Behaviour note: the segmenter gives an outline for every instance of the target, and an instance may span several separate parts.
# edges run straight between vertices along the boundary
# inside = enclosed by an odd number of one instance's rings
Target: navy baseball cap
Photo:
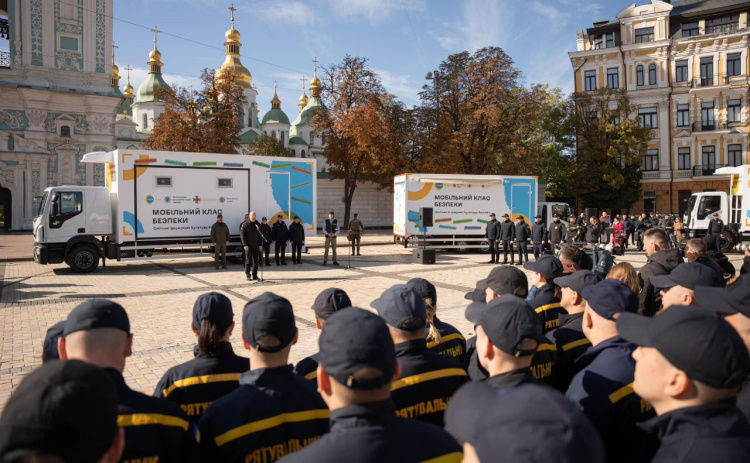
[[[503,213],[502,218],[509,218],[509,216],[506,212],[506,214],[504,214]]]
[[[541,340],[543,331],[541,319],[528,305],[524,299],[511,295],[503,295],[487,304],[473,303],[467,307],[465,315],[467,319],[476,325],[480,325],[494,346],[506,353],[517,357],[535,354],[536,348],[526,351],[519,349],[519,345],[526,339]]]
[[[225,332],[233,322],[233,313],[231,301],[224,295],[217,292],[210,292],[198,296],[193,307],[193,328],[196,332],[200,332],[201,322],[205,319],[214,324],[221,333]]]
[[[563,265],[557,257],[550,255],[542,255],[540,258],[533,262],[528,261],[524,263],[524,268],[531,271],[536,272],[547,278],[554,278],[561,275],[563,271]]]
[[[262,221],[267,220],[267,217],[262,217]]]
[[[696,262],[686,262],[675,267],[670,274],[654,276],[650,278],[650,284],[656,288],[670,288],[678,285],[694,291],[697,286],[719,287],[721,283],[715,270],[707,265]]]
[[[453,397],[445,413],[446,429],[459,443],[467,442],[472,445],[481,461],[549,461],[552,456],[556,463],[597,463],[606,461],[604,446],[595,428],[577,405],[568,400],[558,391],[542,385],[527,384],[514,388],[498,391],[481,382],[470,382],[460,388]]]
[[[595,312],[602,317],[609,320],[613,320],[615,314],[627,312],[637,313],[639,305],[639,301],[637,295],[624,283],[615,279],[606,279],[597,284],[588,286],[583,289],[580,294],[586,301],[589,307]]]
[[[537,215],[536,214],[535,219],[537,218],[541,219],[543,217],[541,215]]]
[[[710,287],[697,287],[694,292],[695,299],[699,306],[709,308],[717,313],[726,314],[731,314],[740,313],[749,318],[750,318],[750,275],[745,274],[736,279],[733,283],[728,285],[724,288]]]
[[[555,284],[561,287],[567,287],[580,294],[586,286],[594,285],[600,283],[602,280],[601,276],[588,270],[580,270],[573,273],[558,277],[554,279],[554,284]]]
[[[334,313],[339,310],[353,306],[346,291],[336,288],[329,288],[322,291],[316,298],[312,306],[312,308],[317,318],[321,320],[326,320]]]
[[[59,359],[58,342],[63,333],[65,322],[64,320],[55,324],[47,329],[43,345],[42,360],[43,365],[51,360],[55,360]]]
[[[24,461],[24,457],[40,454],[58,457],[67,462],[94,463],[99,461],[110,448],[118,432],[117,419],[118,398],[115,383],[103,369],[80,360],[51,361],[28,374],[10,397],[0,418],[0,461]]]
[[[335,312],[326,322],[319,338],[319,362],[325,372],[339,383],[351,389],[377,389],[390,383],[395,375],[397,364],[394,345],[388,328],[384,320],[371,312],[357,308]],[[359,376],[363,369],[365,374]]]
[[[489,216],[492,217],[496,217],[496,215],[493,211],[493,213],[490,213]]]
[[[560,215],[559,214],[555,214],[554,213],[553,218],[560,218]]]
[[[618,332],[621,337],[638,345],[657,349],[672,365],[683,371],[692,379],[718,389],[729,389],[739,387],[744,381],[750,371],[750,355],[743,340],[733,327],[715,312],[701,307],[675,306],[652,318],[631,314],[623,314],[617,321]]]
[[[438,303],[437,302],[437,298],[436,287],[431,283],[427,280],[423,278],[413,278],[406,283],[406,285],[414,289],[423,299],[430,298],[432,299],[434,304]]]
[[[502,295],[509,294],[521,297],[525,297],[528,292],[528,280],[525,274],[518,268],[511,266],[496,266],[490,272],[487,278],[477,282],[475,291],[480,291],[482,294],[482,302],[484,299],[484,293],[486,288],[490,288],[496,293]]]
[[[267,291],[248,302],[244,308],[242,317],[243,337],[248,344],[262,352],[272,353],[281,351],[293,341],[297,331],[292,305],[287,299]],[[276,346],[258,346],[257,340],[264,336],[276,337],[280,343]]]
[[[278,214],[277,217],[278,218],[283,218],[283,215],[282,214]]]
[[[409,320],[418,319],[422,320],[422,329],[426,323],[426,311],[424,301],[420,294],[416,290],[409,286],[401,284],[397,284],[384,291],[379,298],[373,301],[371,305],[385,321],[389,325],[399,329],[405,329],[404,324]],[[409,330],[414,330],[412,326]]]
[[[69,314],[63,330],[63,338],[76,331],[83,331],[100,328],[113,328],[121,330],[129,334],[130,330],[129,318],[124,308],[118,303],[105,299],[91,299],[76,306]]]

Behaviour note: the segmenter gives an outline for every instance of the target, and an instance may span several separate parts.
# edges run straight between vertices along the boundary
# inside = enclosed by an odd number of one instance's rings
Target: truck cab
[[[75,271],[79,273],[91,272],[97,268],[103,249],[103,240],[112,234],[112,211],[109,190],[104,187],[63,186],[47,188],[44,192],[33,222],[34,244],[34,258],[37,263],[44,264],[66,263]]]
[[[560,220],[565,224],[566,228],[569,224],[569,220],[571,213],[571,208],[567,203],[555,202],[539,202],[537,208],[537,215],[541,216],[545,224],[549,225],[552,222],[555,215],[559,215]]]

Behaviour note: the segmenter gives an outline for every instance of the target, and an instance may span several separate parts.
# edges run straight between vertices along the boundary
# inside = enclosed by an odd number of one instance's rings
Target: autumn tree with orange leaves
[[[216,79],[215,71],[206,69],[202,73],[202,88],[195,93],[183,87],[173,86],[167,89],[161,87],[155,91],[155,98],[166,102],[165,111],[155,119],[153,131],[143,143],[144,149],[174,151],[237,154],[240,149],[239,135],[242,128],[241,111],[247,102],[241,86],[237,84],[235,75],[231,73],[224,74],[222,79]]]

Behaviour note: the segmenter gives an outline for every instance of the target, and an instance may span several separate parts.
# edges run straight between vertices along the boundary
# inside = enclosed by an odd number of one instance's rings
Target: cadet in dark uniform
[[[529,225],[525,221],[524,217],[519,215],[517,219],[518,221],[515,226],[515,239],[517,247],[519,259],[518,265],[523,265],[524,258],[528,262],[528,253],[527,244],[530,237],[531,239],[531,231]]]
[[[466,340],[462,333],[453,326],[438,319],[436,314],[437,308],[437,295],[435,286],[428,281],[422,278],[413,278],[406,283],[406,285],[416,290],[424,300],[427,318],[427,327],[425,330],[425,339],[427,343],[427,348],[431,351],[443,355],[447,355],[458,359],[462,366],[465,364],[466,344]]]
[[[277,222],[273,224],[272,233],[272,237],[275,247],[275,257],[276,265],[288,265],[285,261],[285,256],[287,243],[289,240],[289,233],[288,228],[283,219],[283,215],[279,214],[277,217]]]
[[[215,400],[235,390],[239,385],[239,375],[249,369],[248,359],[235,355],[231,346],[230,339],[234,328],[232,304],[228,298],[220,293],[210,292],[199,296],[194,304],[193,313],[192,330],[198,337],[198,354],[194,359],[168,369],[155,388],[154,397],[167,399],[179,405],[192,421],[197,424],[206,408]]]
[[[750,461],[750,426],[734,401],[737,391],[750,372],[750,356],[744,342],[731,326],[710,310],[698,307],[676,306],[651,319],[633,314],[625,314],[617,320],[617,328],[623,338],[640,346],[633,352],[635,367],[634,391],[651,404],[658,416],[640,425],[659,439],[661,443],[652,463],[679,462],[713,462],[742,463]]]
[[[46,333],[43,345],[42,358],[42,364],[46,363],[52,360],[59,360],[58,341],[63,332],[65,321],[63,320],[50,327],[46,332]]]
[[[720,218],[718,213],[713,213],[713,219],[708,223],[707,233],[708,239],[712,242],[718,252],[722,250],[721,243],[721,239],[723,238],[724,228],[724,223]]]
[[[289,238],[292,248],[292,258],[293,264],[301,264],[301,251],[304,244],[305,236],[305,232],[298,216],[295,215],[293,223],[289,227]]]
[[[514,252],[512,246],[513,242],[515,239],[515,224],[510,219],[509,214],[505,214],[501,217],[504,219],[500,224],[500,240],[502,241],[504,257],[503,265],[508,263],[508,254],[510,251],[511,261],[512,265],[514,262]]]
[[[529,304],[539,316],[543,322],[543,331],[546,333],[559,326],[559,315],[564,312],[560,304],[560,300],[555,291],[554,279],[563,274],[563,268],[562,264],[558,258],[551,255],[546,255],[534,262],[527,262],[524,266],[524,268],[533,272],[531,284],[538,289],[534,293],[533,298],[529,299]]]
[[[347,292],[337,288],[329,288],[322,291],[316,298],[313,304],[312,309],[315,314],[317,330],[322,330],[326,320],[337,311],[353,306]],[[295,367],[295,373],[316,382],[319,352],[299,361]]]
[[[549,242],[551,247],[554,252],[555,246],[565,241],[566,237],[567,231],[565,224],[560,221],[560,216],[556,213],[553,218],[553,222],[549,226],[548,230],[549,238]],[[575,216],[571,217],[571,221],[575,218],[573,217]]]
[[[391,398],[396,407],[396,414],[402,417],[422,420],[443,427],[443,414],[455,391],[468,380],[467,374],[458,360],[451,357],[439,355],[428,350],[424,336],[426,321],[426,313],[423,300],[417,291],[406,285],[394,285],[371,304],[387,324],[395,345],[396,357],[401,366],[401,376],[391,384]]]
[[[614,279],[607,279],[595,285],[588,286],[582,290],[581,296],[586,300],[583,321],[583,330],[593,346],[577,360],[585,366],[573,379],[566,394],[569,399],[579,404],[599,432],[607,451],[607,461],[626,462],[650,461],[658,444],[636,424],[654,416],[653,410],[650,405],[633,392],[634,361],[631,355],[636,346],[620,337],[614,320],[625,312],[638,313],[638,298],[626,284]]]
[[[257,221],[257,216],[254,211],[250,213],[250,219],[245,222],[240,234],[243,247],[245,251],[245,271],[247,280],[257,280],[257,273],[264,241],[261,235],[260,225]]]
[[[532,230],[532,234],[531,238],[532,248],[535,259],[538,259],[540,255],[544,252],[544,248],[548,241],[548,232],[546,224],[542,220],[542,216],[538,215],[535,218],[535,224]]]
[[[117,462],[120,458],[124,444],[124,431],[117,426],[117,392],[114,382],[101,368],[78,360],[56,361],[47,363],[31,372],[23,379],[6,404],[0,422],[0,462],[78,462],[82,463]]]
[[[241,374],[239,388],[215,402],[204,412],[200,425],[203,461],[218,462],[274,461],[300,449],[313,442],[328,431],[329,409],[316,391],[315,384],[293,373],[293,366],[288,364],[291,347],[296,343],[298,334],[292,307],[288,300],[268,292],[249,301],[243,311],[243,342],[250,355],[250,371]]]
[[[500,240],[500,223],[496,219],[496,213],[490,213],[490,219],[487,223],[485,231],[485,238],[488,242],[491,256],[491,260],[487,263],[499,263],[499,249],[498,240]]]
[[[262,234],[265,239],[262,242],[263,249],[261,253],[261,266],[264,260],[266,266],[271,266],[270,257],[270,245],[273,240],[272,235],[272,230],[270,226],[266,217],[263,217],[260,225],[260,229]]]
[[[562,394],[550,388],[532,384],[506,390],[501,394],[482,383],[473,382],[464,386],[457,392],[446,413],[447,429],[464,447],[464,462],[532,462],[605,463],[604,447],[591,423],[577,406],[566,400]]]
[[[353,463],[397,462],[402,463],[437,461],[449,463],[461,461],[461,448],[443,429],[425,422],[400,418],[390,398],[392,382],[401,375],[389,329],[381,318],[365,310],[353,308],[334,313],[327,321],[319,338],[320,360],[318,371],[318,389],[331,410],[331,430],[313,444],[283,459],[284,463],[308,462]]]
[[[547,333],[547,338],[556,344],[557,350],[557,359],[554,386],[564,393],[568,388],[573,378],[582,367],[576,360],[587,351],[592,342],[584,335],[582,324],[585,301],[580,295],[585,287],[599,283],[602,279],[600,276],[588,270],[580,270],[571,274],[555,278],[553,282],[561,288],[561,299],[560,304],[566,312],[559,315],[560,326]]]
[[[130,333],[129,318],[123,307],[116,303],[105,299],[92,299],[79,305],[70,312],[59,344],[60,358],[82,360],[103,368],[115,383],[118,397],[118,425],[125,430],[125,447],[121,461],[199,462],[196,440],[197,430],[178,405],[134,391],[127,386],[122,374],[127,357],[131,355],[133,337]]]

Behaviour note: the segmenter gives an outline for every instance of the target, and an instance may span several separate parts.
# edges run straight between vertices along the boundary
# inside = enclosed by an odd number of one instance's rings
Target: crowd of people
[[[467,340],[457,328],[439,320],[437,288],[423,277],[392,286],[371,302],[371,310],[355,308],[345,290],[330,287],[319,294],[312,305],[319,336],[319,352],[291,365],[289,360],[299,335],[293,307],[287,299],[268,291],[250,300],[237,318],[229,298],[215,291],[198,296],[193,308],[191,326],[197,340],[193,359],[167,370],[150,396],[131,390],[122,376],[134,342],[128,314],[118,302],[94,298],[75,307],[65,320],[50,328],[44,343],[43,365],[28,375],[10,398],[0,419],[0,462],[272,462],[492,461],[515,462],[750,462],[750,274],[726,281],[724,269],[706,255],[706,241],[688,240],[685,261],[662,228],[652,226],[641,237],[649,260],[638,273],[628,262],[619,263],[604,277],[581,267],[581,249],[565,245],[559,257],[543,254],[523,266],[531,276],[512,265],[497,265],[467,295],[466,319],[473,324],[475,335]],[[239,336],[248,358],[235,354],[230,341]]]

